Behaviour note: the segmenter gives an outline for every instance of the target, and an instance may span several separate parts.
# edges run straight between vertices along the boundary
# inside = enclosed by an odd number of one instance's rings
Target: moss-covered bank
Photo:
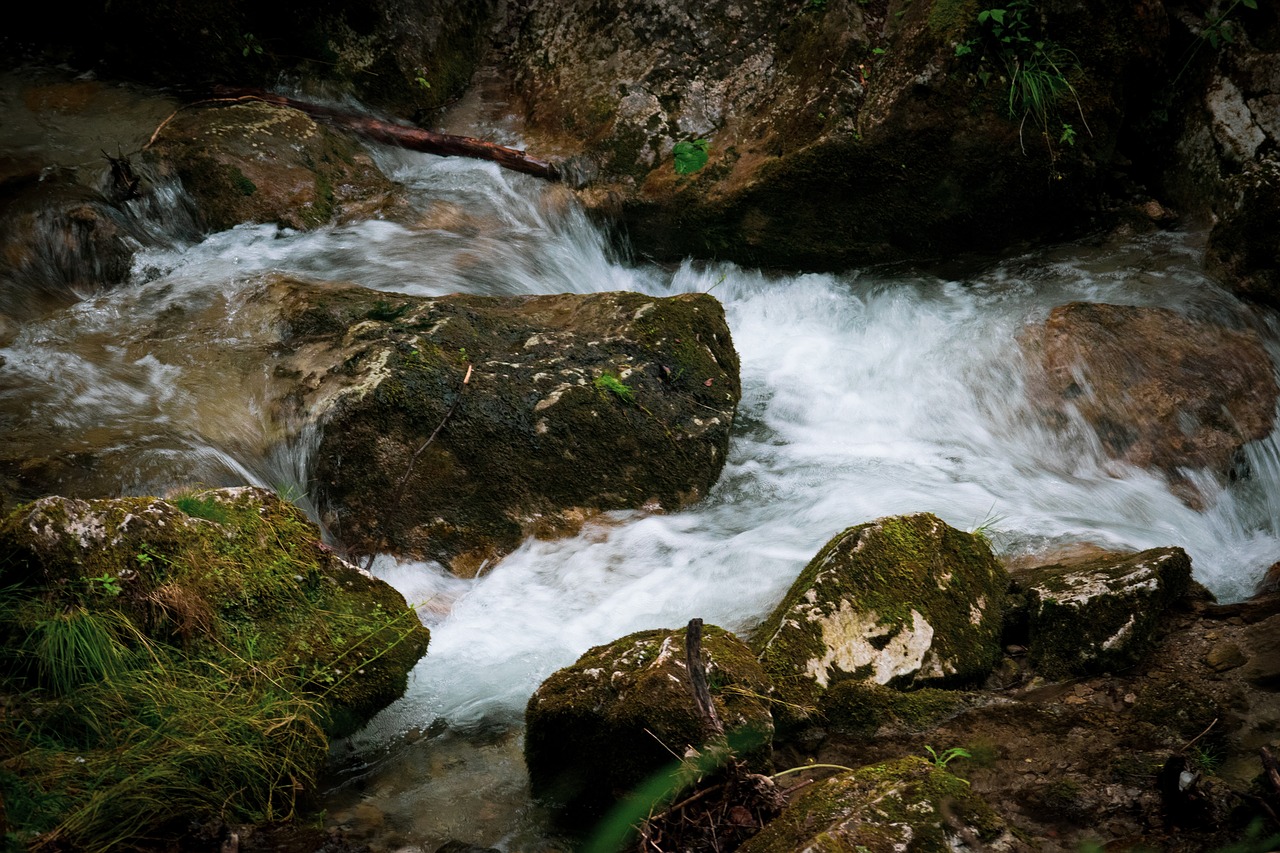
[[[180,833],[194,821],[253,821],[286,818],[313,784],[327,753],[328,738],[349,733],[403,692],[408,672],[425,651],[429,635],[397,592],[340,560],[319,542],[318,532],[297,509],[259,488],[191,492],[168,501],[151,498],[81,501],[50,497],[16,509],[0,525],[0,686],[7,703],[0,724],[0,781],[14,837],[102,851]]]

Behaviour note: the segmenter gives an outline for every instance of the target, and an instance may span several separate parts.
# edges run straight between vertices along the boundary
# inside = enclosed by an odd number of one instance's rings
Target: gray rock
[[[1115,555],[1072,566],[1051,565],[1015,572],[1015,583],[1026,592],[1028,626],[1030,631],[1029,658],[1038,672],[1046,677],[1059,678],[1120,668],[1133,664],[1152,646],[1167,610],[1189,590],[1192,564],[1182,548],[1151,549],[1134,555]]]

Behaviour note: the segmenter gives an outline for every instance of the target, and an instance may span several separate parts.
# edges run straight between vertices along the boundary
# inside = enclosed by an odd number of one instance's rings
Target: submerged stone
[[[755,636],[761,660],[787,702],[811,709],[826,689],[842,679],[853,678],[899,688],[928,685],[949,685],[982,679],[998,660],[1007,577],[982,537],[955,530],[930,513],[882,519],[848,529],[831,540],[808,565]]]
[[[1002,819],[979,797],[971,791],[968,783],[923,758],[912,757],[869,766],[819,781],[800,793],[782,813],[739,849],[743,853],[794,853],[807,850],[816,853],[890,853],[897,850],[918,853],[951,853],[958,850],[983,849],[1005,849],[1012,839]]]
[[[587,651],[574,664],[551,675],[530,698],[526,711],[526,760],[534,795],[562,806],[570,820],[598,818],[608,806],[653,778],[672,775],[675,757],[708,744],[709,736],[694,699],[687,670],[684,629],[642,631]],[[771,684],[748,647],[729,632],[708,625],[703,638],[710,693],[731,744],[756,767],[766,763],[774,727],[769,707]]]
[[[1187,593],[1191,579],[1191,560],[1181,548],[1162,548],[1131,555],[1112,555],[1072,566],[1053,565],[1018,571],[1014,576],[1016,584],[1025,591],[1030,661],[1039,673],[1050,678],[1063,678],[1131,666],[1150,648],[1169,608]]]
[[[1095,431],[1103,448],[1117,460],[1166,473],[1190,503],[1200,500],[1178,468],[1205,468],[1225,478],[1245,443],[1267,437],[1273,426],[1275,405],[1280,394],[1271,360],[1256,332],[1194,319],[1168,309],[1076,302],[1054,308],[1043,327],[1030,330],[1023,345],[1044,370],[1033,379],[1033,394],[1054,426],[1065,428],[1078,416]]]

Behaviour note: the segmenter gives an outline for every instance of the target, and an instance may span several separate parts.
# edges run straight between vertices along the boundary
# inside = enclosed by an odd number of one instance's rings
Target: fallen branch
[[[416,127],[409,127],[353,113],[256,90],[231,90],[223,101],[236,101],[250,99],[298,110],[332,125],[341,127],[375,141],[412,150],[444,156],[458,156],[492,161],[505,168],[549,180],[560,180],[560,169],[554,164],[531,156],[522,151],[471,137],[437,133]]]

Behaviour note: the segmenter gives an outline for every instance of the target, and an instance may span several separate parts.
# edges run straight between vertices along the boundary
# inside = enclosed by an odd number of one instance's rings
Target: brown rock
[[[1076,302],[1054,308],[1043,328],[1034,330],[1026,340],[1027,348],[1044,369],[1034,393],[1048,416],[1062,425],[1075,412],[1096,431],[1103,446],[1116,459],[1176,476],[1178,467],[1207,468],[1225,476],[1236,453],[1245,443],[1265,437],[1272,430],[1274,408],[1279,394],[1270,359],[1255,332],[1196,321],[1167,309]]]
[[[180,112],[166,125],[145,155],[162,176],[178,176],[186,190],[195,198],[209,228],[220,231],[245,222],[274,222],[295,229],[309,229],[337,220],[374,218],[398,210],[395,185],[382,174],[370,157],[351,140],[323,126],[297,110],[252,101],[229,106],[203,107]]]
[[[1216,671],[1225,671],[1242,665],[1247,661],[1247,657],[1237,644],[1230,642],[1225,642],[1213,646],[1205,656],[1204,661],[1208,666]]]

